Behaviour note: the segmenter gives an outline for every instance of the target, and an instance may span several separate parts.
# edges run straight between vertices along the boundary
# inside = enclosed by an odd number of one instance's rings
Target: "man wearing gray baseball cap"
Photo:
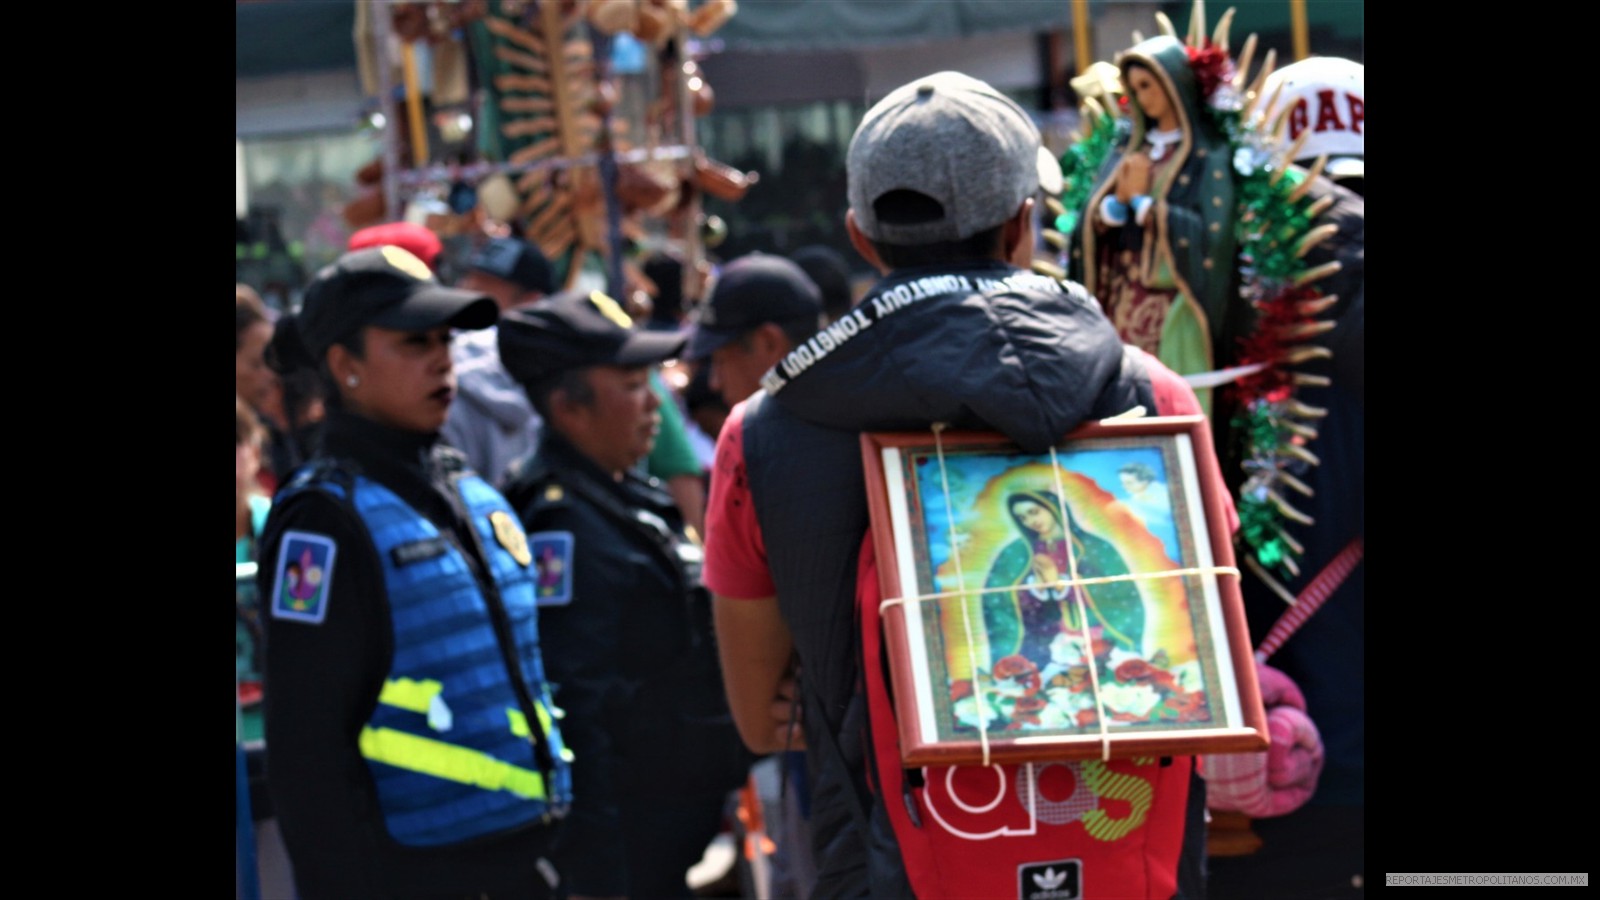
[[[900,759],[894,706],[915,698],[888,696],[876,633],[880,602],[862,459],[861,432],[972,429],[1002,432],[1029,454],[1043,454],[1078,424],[1143,408],[1160,416],[1199,413],[1193,390],[1152,356],[1123,344],[1097,302],[1079,285],[1033,273],[1035,193],[1060,188],[1061,173],[1026,111],[986,82],[949,71],[921,77],[892,91],[865,114],[849,147],[847,230],[853,246],[883,276],[852,309],[782,358],[722,427],[711,478],[703,579],[713,593],[719,649],[732,712],[744,741],[759,754],[804,747],[812,768],[810,820],[817,878],[811,896],[944,897],[1055,895],[1162,898],[1199,896],[1203,889],[1204,797],[1190,757],[905,768]],[[1045,614],[984,599],[981,629],[994,617]],[[1034,788],[1044,774],[1064,776],[1055,789]],[[1211,461],[1204,472],[1221,490],[1221,474]]]

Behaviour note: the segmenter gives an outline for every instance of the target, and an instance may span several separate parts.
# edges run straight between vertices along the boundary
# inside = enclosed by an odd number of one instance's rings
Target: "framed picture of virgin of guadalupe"
[[[1269,743],[1234,563],[1225,503],[1208,428],[1202,416],[1106,420],[1082,426],[1043,453],[1027,453],[1000,434],[980,432],[881,432],[862,435],[873,539],[882,596],[880,616],[905,765],[946,765],[1259,751]]]

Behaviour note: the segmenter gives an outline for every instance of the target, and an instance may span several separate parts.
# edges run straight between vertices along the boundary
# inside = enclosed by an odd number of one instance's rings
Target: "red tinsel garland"
[[[1251,334],[1240,339],[1239,365],[1266,364],[1266,368],[1238,380],[1237,389],[1242,399],[1262,398],[1274,403],[1286,401],[1293,392],[1292,373],[1286,359],[1289,343],[1282,338],[1292,328],[1312,320],[1301,311],[1299,303],[1322,297],[1321,291],[1313,287],[1286,288],[1257,304],[1259,318],[1257,326]]]

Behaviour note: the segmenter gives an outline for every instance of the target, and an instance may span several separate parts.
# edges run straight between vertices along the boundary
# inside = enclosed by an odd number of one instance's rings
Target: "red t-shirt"
[[[775,596],[776,590],[767,562],[765,546],[749,488],[743,451],[742,425],[745,403],[739,402],[728,415],[717,440],[706,513],[705,561],[702,574],[705,585],[716,595],[736,599],[755,599]],[[1142,357],[1150,379],[1156,409],[1153,414],[1161,416],[1204,415],[1204,411],[1191,387],[1178,375],[1145,351],[1134,348]],[[1230,533],[1238,531],[1238,515],[1219,470],[1211,472],[1217,495],[1223,499]]]
[[[767,563],[766,551],[749,488],[743,451],[742,423],[746,404],[742,401],[733,407],[718,435],[712,467],[706,513],[705,561],[702,571],[703,582],[713,594],[729,598],[754,599],[775,596],[776,591]]]

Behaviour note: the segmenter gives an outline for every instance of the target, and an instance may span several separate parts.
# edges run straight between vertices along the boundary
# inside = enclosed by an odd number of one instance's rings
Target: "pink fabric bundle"
[[[1306,713],[1304,695],[1287,675],[1264,664],[1258,664],[1258,678],[1267,715],[1271,744],[1267,752],[1207,755],[1200,758],[1200,772],[1207,781],[1209,807],[1217,810],[1241,812],[1256,818],[1282,816],[1302,807],[1315,790],[1324,760],[1324,749],[1317,728]]]

